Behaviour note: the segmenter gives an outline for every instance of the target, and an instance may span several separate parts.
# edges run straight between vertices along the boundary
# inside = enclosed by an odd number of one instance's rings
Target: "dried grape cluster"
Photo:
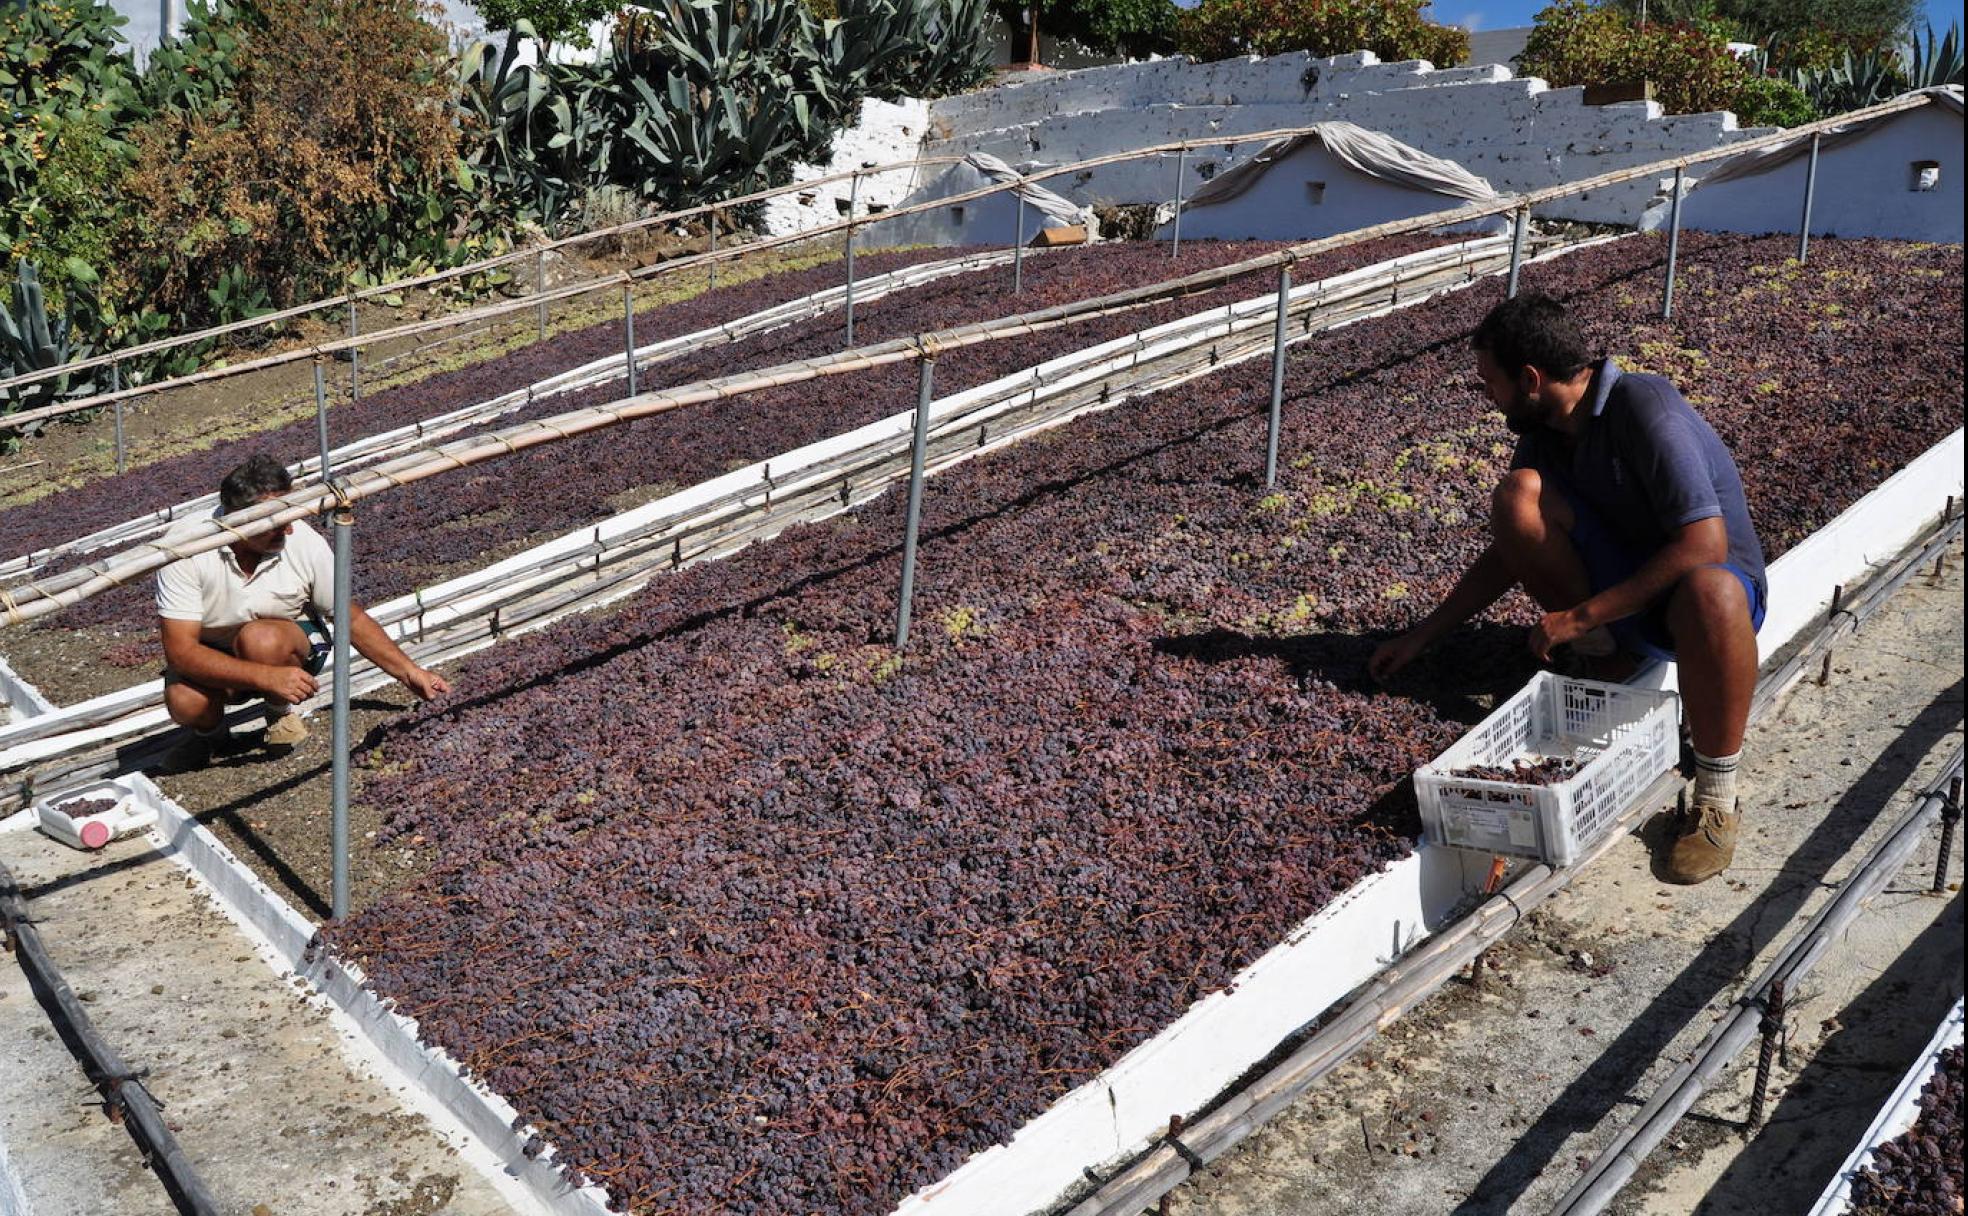
[[[1921,1092],[1919,1113],[1911,1129],[1875,1150],[1873,1165],[1859,1172],[1851,1191],[1854,1216],[1959,1216],[1963,1209],[1964,1190],[1963,1085],[1963,1046],[1957,1045],[1942,1054],[1938,1067]]]
[[[112,810],[117,804],[117,800],[112,798],[91,798],[62,803],[56,808],[72,819],[78,819]]]
[[[1406,849],[1415,823],[1404,777],[1481,714],[1471,694],[1514,690],[1530,668],[1508,604],[1383,691],[1363,678],[1374,641],[1410,621],[1482,546],[1488,495],[1508,457],[1507,434],[1475,393],[1466,336],[1499,293],[1493,284],[1326,335],[1292,355],[1281,485],[1260,488],[1268,367],[1258,361],[1047,432],[937,476],[926,492],[914,641],[906,659],[889,647],[899,572],[900,494],[656,582],[615,611],[570,620],[460,663],[456,693],[387,727],[367,754],[362,798],[385,816],[381,844],[413,833],[444,842],[429,871],[329,934],[422,1029],[515,1103],[573,1166],[637,1210],[878,1213],[1012,1131],[1232,977],[1308,914]],[[1685,237],[1686,331],[1649,321],[1660,243],[1626,240],[1528,270],[1529,282],[1568,298],[1605,345],[1674,373],[1738,449],[1772,556],[1960,423],[1960,250],[1822,241],[1785,300],[1805,307],[1836,294],[1845,308],[1768,332],[1769,301],[1736,289],[1785,259],[1783,240]],[[1934,274],[1878,274],[1863,300],[1840,278],[1895,266]],[[1780,367],[1798,392],[1738,391]]]
[[[1478,765],[1453,770],[1450,775],[1457,778],[1507,782],[1523,785],[1544,786],[1559,784],[1577,774],[1579,766],[1572,757],[1545,757],[1535,761],[1520,758],[1511,766]]]

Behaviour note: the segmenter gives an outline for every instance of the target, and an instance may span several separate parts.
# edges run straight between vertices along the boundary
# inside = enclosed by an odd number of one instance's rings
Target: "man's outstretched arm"
[[[350,641],[356,651],[407,687],[421,699],[427,701],[451,691],[449,683],[441,676],[417,665],[382,628],[365,609],[358,605],[351,605],[353,622]]]
[[[1378,681],[1385,682],[1446,635],[1493,604],[1516,583],[1500,553],[1493,543],[1466,570],[1448,596],[1420,622],[1404,633],[1378,647],[1369,661],[1369,673]]]

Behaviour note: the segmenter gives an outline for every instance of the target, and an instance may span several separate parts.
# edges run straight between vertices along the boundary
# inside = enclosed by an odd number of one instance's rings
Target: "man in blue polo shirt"
[[[1377,648],[1369,671],[1384,682],[1434,643],[1520,583],[1545,611],[1530,637],[1531,650],[1543,661],[1562,645],[1595,671],[1626,668],[1643,656],[1675,661],[1697,764],[1693,809],[1661,869],[1668,880],[1695,884],[1721,873],[1732,859],[1739,824],[1736,773],[1758,666],[1756,636],[1764,617],[1765,565],[1734,462],[1713,430],[1665,378],[1623,372],[1611,357],[1593,361],[1576,326],[1555,299],[1528,292],[1493,308],[1472,335],[1477,369],[1486,391],[1519,439],[1512,466],[1493,496],[1490,545],[1437,608],[1409,631]]]

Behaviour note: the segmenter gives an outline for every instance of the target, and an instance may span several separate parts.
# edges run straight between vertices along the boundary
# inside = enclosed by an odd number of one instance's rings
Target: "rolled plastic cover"
[[[1090,231],[1094,231],[1089,210],[1081,207],[1070,200],[1035,183],[1025,182],[1010,192],[1045,216],[1045,227],[1088,225]],[[963,163],[991,181],[1000,184],[1018,182],[1024,175],[1000,159],[987,153],[973,152],[966,156]]]
[[[1317,124],[1311,132],[1270,142],[1249,159],[1215,176],[1184,201],[1184,210],[1226,202],[1241,196],[1269,170],[1309,144],[1320,146],[1343,163],[1363,174],[1401,185],[1472,202],[1490,202],[1502,197],[1487,181],[1454,162],[1425,153],[1390,136],[1342,120]]]

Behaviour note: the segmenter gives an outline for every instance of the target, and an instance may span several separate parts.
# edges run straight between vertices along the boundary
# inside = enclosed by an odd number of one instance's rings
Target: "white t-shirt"
[[[334,586],[333,552],[324,538],[306,523],[297,521],[282,551],[262,557],[251,575],[242,570],[230,544],[168,564],[157,572],[156,613],[164,619],[198,621],[202,624],[201,641],[216,648],[229,648],[240,628],[252,620],[265,618],[300,619],[309,603],[325,618],[332,615]],[[165,534],[166,545],[194,531],[198,521],[187,521]]]

